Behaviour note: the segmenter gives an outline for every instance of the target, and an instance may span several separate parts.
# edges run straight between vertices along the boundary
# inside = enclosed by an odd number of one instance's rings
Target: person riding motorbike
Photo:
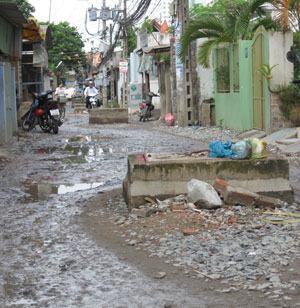
[[[150,119],[152,115],[151,113],[154,109],[154,106],[152,102],[153,97],[159,97],[159,95],[154,93],[151,91],[150,91],[147,96],[147,98],[144,102],[145,106],[143,107],[144,106],[139,107],[143,110],[141,110],[140,121],[145,121],[146,119]]]
[[[92,108],[90,100],[91,97],[96,97],[94,96],[98,95],[98,91],[94,86],[93,82],[91,80],[89,83],[89,86],[85,88],[84,93],[84,94],[86,101],[86,107],[87,109],[91,109]]]

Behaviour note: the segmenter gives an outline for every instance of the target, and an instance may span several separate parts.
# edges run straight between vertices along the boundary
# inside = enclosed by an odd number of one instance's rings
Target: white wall
[[[279,32],[269,32],[269,63],[270,67],[276,65],[272,71],[272,78],[270,83],[272,88],[277,86],[290,83],[293,79],[293,64],[286,59],[286,55],[290,48],[293,44],[293,34],[290,32],[283,33]]]
[[[197,71],[200,82],[200,102],[201,102],[206,99],[209,99],[213,97],[213,77],[212,58],[212,54],[210,57],[210,68],[206,69],[202,66],[198,64],[197,67]],[[198,47],[207,39],[198,39],[197,42],[197,47]]]

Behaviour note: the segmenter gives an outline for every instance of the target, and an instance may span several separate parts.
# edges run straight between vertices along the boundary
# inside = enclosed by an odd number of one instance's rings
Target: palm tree
[[[200,38],[207,38],[207,40],[199,46],[198,53],[198,62],[205,67],[209,67],[209,57],[212,49],[222,43],[232,43],[237,41],[240,39],[250,39],[258,26],[263,25],[268,29],[274,29],[275,25],[271,18],[267,16],[261,7],[264,4],[273,2],[271,0],[249,0],[237,5],[231,4],[226,7],[223,13],[217,12],[213,15],[209,14],[202,15],[198,13],[192,15],[191,19],[184,31],[181,38],[181,44],[180,57],[183,60],[190,44],[192,42]]]
[[[285,32],[289,30],[299,31],[300,29],[300,11],[299,13],[300,0],[274,0],[275,16],[274,20],[280,24],[283,32]]]

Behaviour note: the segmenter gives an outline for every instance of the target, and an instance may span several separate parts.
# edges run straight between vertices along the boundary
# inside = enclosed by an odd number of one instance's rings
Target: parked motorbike
[[[90,96],[89,99],[89,104],[91,109],[98,107],[100,107],[102,105],[98,96],[98,95],[94,96]]]
[[[152,102],[152,98],[155,97],[159,97],[159,95],[152,93],[154,92],[149,92],[148,95],[148,99],[144,101],[139,105],[140,109],[139,115],[140,117],[139,121],[141,121],[145,122],[146,120],[150,120],[150,119],[152,116],[152,111],[154,110],[154,106]]]
[[[28,131],[32,130],[36,125],[39,125],[43,132],[49,132],[53,131],[54,134],[57,134],[59,130],[59,125],[60,127],[63,123],[60,117],[60,114],[57,102],[54,102],[51,94],[55,91],[51,91],[44,92],[38,95],[33,92],[33,101],[31,105],[29,110],[21,117],[23,130]]]

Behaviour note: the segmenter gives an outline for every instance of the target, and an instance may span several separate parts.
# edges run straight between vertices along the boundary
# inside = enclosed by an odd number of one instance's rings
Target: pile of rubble
[[[300,280],[285,281],[281,274],[280,269],[288,267],[290,263],[299,253],[299,230],[300,214],[288,212],[298,208],[296,204],[290,206],[278,199],[258,195],[243,189],[230,186],[224,181],[217,179],[214,186],[221,198],[221,203],[216,199],[211,203],[200,194],[197,180],[193,180],[188,184],[195,189],[190,188],[188,196],[182,195],[162,201],[146,197],[147,204],[125,213],[126,204],[120,201],[118,208],[123,210],[123,215],[115,217],[115,223],[119,225],[127,244],[138,250],[142,249],[149,252],[150,257],[166,258],[165,262],[181,268],[188,277],[215,280],[224,283],[224,287],[220,287],[219,292],[234,292],[242,289],[263,291],[267,296],[273,299],[279,298],[288,291],[298,290],[300,286]],[[205,187],[212,192],[214,188],[210,186]],[[210,195],[207,189],[204,197]],[[290,273],[294,271],[293,267],[289,269]]]
[[[263,140],[267,142],[270,152],[274,152],[281,153],[288,156],[296,156],[300,154],[300,129],[298,128],[287,128],[280,130],[269,135],[263,139]]]
[[[218,127],[212,127],[190,126],[186,127],[172,126],[165,126],[162,122],[157,128],[158,130],[179,136],[191,138],[199,140],[204,143],[208,143],[212,140],[219,139],[217,140],[227,141],[228,139],[233,140],[237,139],[238,131],[231,129],[225,129]]]

